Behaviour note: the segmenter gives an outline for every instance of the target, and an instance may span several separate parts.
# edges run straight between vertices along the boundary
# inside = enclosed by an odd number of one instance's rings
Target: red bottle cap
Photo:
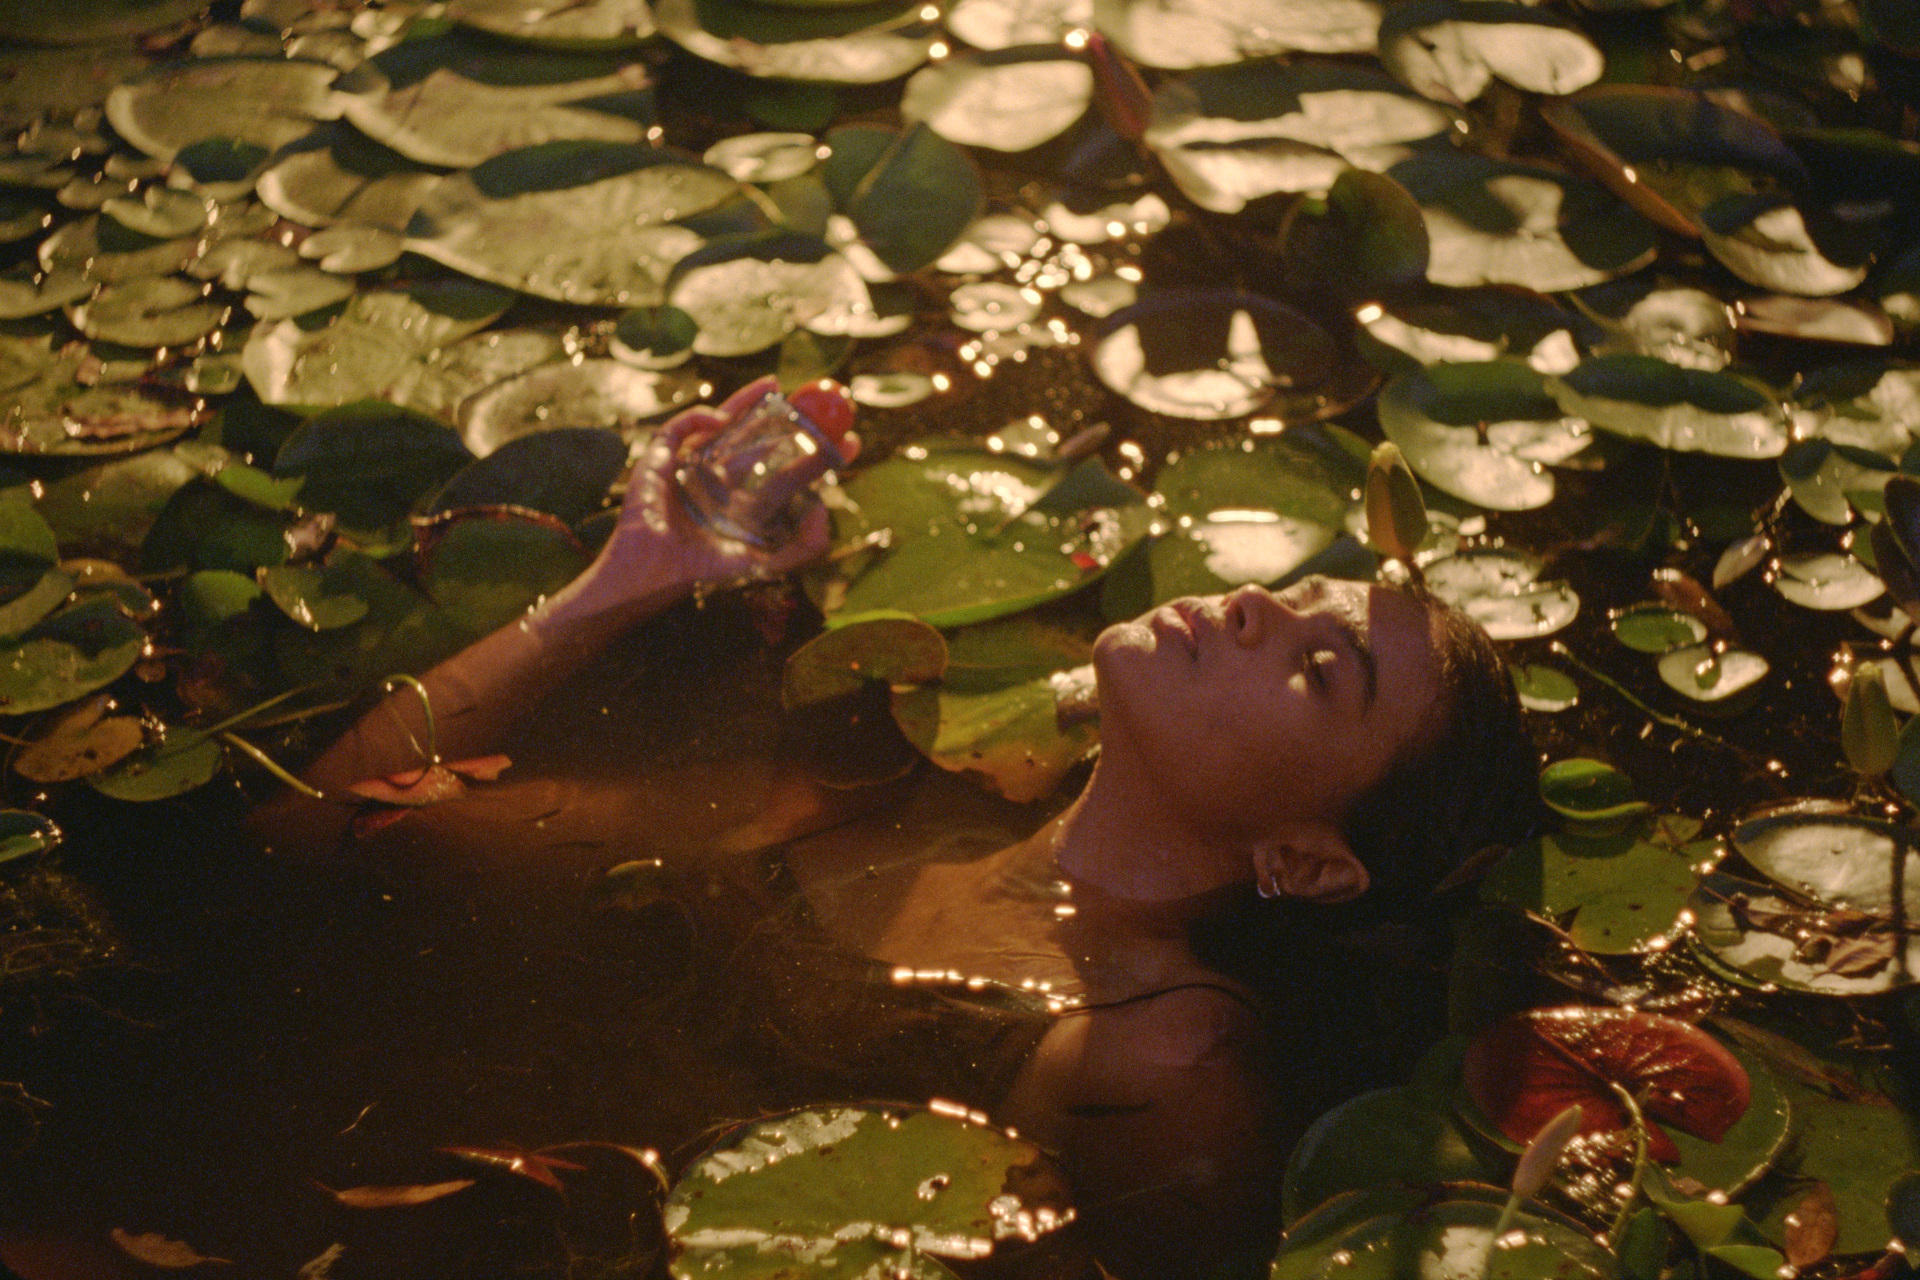
[[[843,387],[830,379],[821,379],[797,389],[787,396],[789,403],[815,425],[826,437],[837,443],[845,437],[853,425],[853,407]]]

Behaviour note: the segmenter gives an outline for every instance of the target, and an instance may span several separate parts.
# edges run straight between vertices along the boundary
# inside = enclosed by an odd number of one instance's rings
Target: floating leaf
[[[1000,794],[1015,802],[1031,802],[1052,793],[1069,769],[1086,757],[1098,740],[1090,724],[1061,727],[1059,674],[1088,662],[1091,650],[1083,640],[1027,619],[1007,619],[964,629],[951,637],[946,670],[937,683],[893,692],[893,716],[912,744],[944,769],[981,773]]]
[[[1599,80],[1606,64],[1599,48],[1571,23],[1522,4],[1483,0],[1419,0],[1387,9],[1379,35],[1381,63],[1400,80],[1425,95],[1441,101],[1466,102],[1479,97],[1493,77],[1534,94],[1567,94]]]
[[[845,545],[890,529],[888,549],[835,563],[813,589],[839,591],[824,584],[845,581],[844,597],[832,603],[829,614],[887,609],[909,612],[935,626],[955,626],[1017,612],[1087,585],[1145,533],[1149,519],[1144,506],[1100,509],[1066,515],[1035,509],[1051,474],[1044,468],[1003,455],[930,443],[909,447],[847,481],[848,507],[834,512],[834,542]]]
[[[92,692],[124,674],[141,655],[147,643],[145,632],[108,600],[96,598],[78,603],[39,622],[16,640],[0,648],[0,711],[14,715],[49,709]]]
[[[1724,702],[1752,688],[1770,672],[1770,665],[1763,656],[1743,649],[1731,648],[1716,652],[1711,645],[1699,644],[1670,651],[1661,657],[1657,666],[1658,675],[1668,687],[1697,703],[1708,704]]]
[[[900,105],[902,119],[908,122],[924,121],[936,134],[952,142],[1012,152],[1026,150],[1060,134],[1084,114],[1093,97],[1094,73],[1084,62],[1063,58],[1003,63],[962,56],[949,58],[916,72],[906,83]]]
[[[788,710],[858,691],[867,680],[877,680],[896,685],[918,684],[937,679],[947,664],[947,644],[938,631],[908,614],[870,614],[835,618],[835,626],[793,652],[785,665],[782,686],[782,703]]]
[[[978,214],[983,188],[979,171],[966,153],[921,123],[900,132],[874,126],[845,126],[829,131],[826,141],[831,150],[820,173],[840,210],[852,219],[863,240],[889,269],[904,275],[934,262],[960,235]]]
[[[1508,283],[1548,292],[1585,287],[1635,270],[1651,261],[1656,249],[1653,228],[1595,184],[1557,172],[1455,152],[1416,154],[1386,170],[1421,205],[1430,242],[1428,277],[1434,284],[1456,286]]]
[[[0,12],[0,35],[32,44],[51,45],[87,45],[125,39],[176,25],[198,14],[204,7],[204,0],[84,0],[80,3],[63,5],[57,13],[33,5],[11,6]],[[101,56],[95,49],[86,49],[89,59]],[[35,50],[34,58],[56,56]]]
[[[1792,294],[1821,297],[1845,292],[1865,282],[1867,266],[1843,266],[1829,261],[1809,235],[1801,211],[1790,203],[1778,203],[1757,213],[1737,228],[1715,229],[1709,209],[1708,224],[1702,231],[1702,239],[1714,256],[1736,275],[1750,283]]]
[[[247,275],[247,310],[259,321],[270,322],[307,314],[346,300],[354,294],[355,282],[303,264],[254,271]]]
[[[1567,817],[1586,822],[1605,822],[1646,812],[1650,806],[1634,797],[1632,779],[1600,761],[1582,758],[1554,761],[1542,771],[1540,782],[1541,799],[1551,808]]]
[[[715,0],[654,0],[654,16],[662,34],[699,57],[755,76],[865,84],[891,80],[910,71],[925,61],[934,36],[899,21],[919,6],[911,0],[876,0],[872,3],[806,7],[728,4]]]
[[[308,420],[283,444],[274,463],[276,477],[304,476],[301,500],[309,509],[335,513],[348,529],[375,530],[394,522],[473,459],[455,431],[412,411],[377,402],[364,402],[321,413]]]
[[[1591,422],[1594,426],[1668,449],[1743,458],[1774,458],[1784,451],[1789,437],[1779,401],[1756,385],[1730,375],[1683,368],[1647,356],[1618,355],[1591,358],[1560,378],[1549,380],[1548,387],[1565,412]]]
[[[506,152],[561,140],[631,144],[643,142],[652,118],[645,67],[616,55],[552,53],[534,50],[509,50],[458,31],[404,41],[372,57],[338,82],[340,113],[370,138],[421,164],[464,169]]]
[[[1488,549],[1461,553],[1431,562],[1423,569],[1429,588],[1442,600],[1473,618],[1496,640],[1534,638],[1551,634],[1569,624],[1578,613],[1579,598],[1567,583],[1538,580],[1545,566],[1533,557],[1513,551]]]
[[[1644,653],[1664,654],[1685,646],[1700,644],[1709,637],[1706,625],[1691,615],[1659,604],[1643,604],[1624,610],[1612,619],[1611,628],[1616,638],[1628,648]]]
[[[325,566],[279,565],[261,571],[260,582],[267,595],[293,621],[311,630],[319,631],[350,625],[367,615],[369,603],[352,591],[352,577],[336,573],[330,574]]]
[[[105,286],[89,300],[68,310],[74,325],[90,338],[132,346],[151,348],[186,345],[216,330],[226,317],[227,307],[204,298],[202,287],[176,277],[148,277]]]
[[[50,820],[39,814],[21,810],[0,809],[0,864],[47,850],[56,846],[61,840],[61,832]]]
[[[1543,664],[1524,664],[1509,667],[1523,709],[1541,713],[1554,713],[1566,710],[1577,704],[1579,696],[1578,687],[1571,677],[1555,667]]]
[[[661,302],[661,288],[672,266],[702,243],[702,236],[676,221],[710,210],[738,194],[738,182],[719,171],[679,160],[658,149],[638,144],[558,141],[506,153],[464,173],[448,176],[426,193],[407,231],[410,249],[474,277],[559,301],[600,305],[646,305]],[[557,224],[570,229],[565,237],[551,234]]]
[[[1424,1185],[1446,1182],[1492,1182],[1497,1176],[1478,1155],[1449,1112],[1413,1088],[1399,1087],[1365,1092],[1320,1116],[1296,1143],[1288,1160],[1283,1187],[1283,1213],[1292,1222],[1337,1194],[1395,1184]]]
[[[413,1206],[441,1199],[475,1185],[475,1179],[456,1179],[433,1184],[362,1186],[338,1189],[324,1188],[335,1201],[349,1208],[375,1209]]]
[[[1781,557],[1773,586],[1785,599],[1810,609],[1834,611],[1856,608],[1877,598],[1886,590],[1880,578],[1854,557],[1841,553],[1803,553]]]
[[[655,27],[647,0],[588,0],[584,3],[555,3],[551,0],[452,0],[447,7],[448,16],[462,23],[504,37],[554,48],[577,49],[635,45],[653,33]]]
[[[157,1233],[131,1233],[115,1226],[109,1233],[109,1238],[127,1255],[147,1265],[170,1270],[191,1268],[210,1263],[231,1265],[230,1260],[203,1255],[186,1243],[168,1238]]]
[[[491,633],[571,581],[591,559],[571,532],[553,518],[510,509],[470,510],[440,517],[421,534],[419,581],[423,590],[442,610],[446,620],[477,637]]]
[[[1587,446],[1591,435],[1584,422],[1564,416],[1537,372],[1514,360],[1468,364],[1441,363],[1394,378],[1380,393],[1378,409],[1382,428],[1423,478],[1455,496],[1494,510],[1524,510],[1546,505],[1553,497],[1556,482],[1544,466],[1564,461]]]
[[[1336,356],[1330,339],[1312,320],[1289,306],[1238,290],[1165,290],[1109,317],[1093,356],[1094,373],[1109,387],[1149,411],[1187,419],[1218,420],[1254,413],[1269,401],[1277,389],[1304,390],[1325,380]]]
[[[1751,1089],[1742,1066],[1723,1045],[1697,1028],[1673,1018],[1624,1009],[1569,1007],[1531,1010],[1505,1019],[1477,1037],[1466,1053],[1464,1082],[1476,1105],[1514,1142],[1528,1142],[1546,1121],[1574,1102],[1583,1106],[1582,1133],[1609,1133],[1627,1127],[1627,1114],[1610,1086],[1617,1084],[1638,1095],[1648,1121],[1649,1153],[1666,1163],[1678,1159],[1678,1151],[1656,1120],[1711,1140],[1719,1140],[1746,1111]]]
[[[1617,1275],[1618,1261],[1580,1224],[1538,1204],[1504,1212],[1505,1193],[1469,1185],[1449,1187],[1451,1198],[1435,1201],[1426,1193],[1393,1187],[1351,1192],[1333,1199],[1293,1226],[1272,1265],[1271,1280],[1331,1280],[1353,1268],[1359,1259],[1384,1276],[1480,1277],[1484,1280],[1533,1280],[1550,1276],[1562,1280],[1600,1280]],[[1496,1228],[1508,1233],[1495,1245]]]
[[[719,244],[685,256],[675,269],[665,300],[694,319],[697,329],[691,349],[701,355],[738,356],[766,350],[801,325],[825,334],[856,332],[877,318],[866,284],[851,261],[812,237],[779,234],[759,239]]]
[[[1337,53],[1371,52],[1375,47],[1382,8],[1371,0],[1256,0],[1231,3],[1219,0],[1094,0],[1093,24],[1126,55],[1143,64],[1166,69],[1221,66],[1284,52]]]
[[[1676,931],[1699,877],[1693,861],[1702,851],[1680,852],[1629,834],[1600,836],[1562,834],[1535,838],[1506,856],[1482,879],[1481,894],[1485,900],[1507,903],[1555,920],[1572,915],[1568,930],[1576,945],[1593,954],[1618,955],[1665,949]],[[1588,814],[1576,812],[1570,816],[1590,821]]]
[[[484,459],[505,444],[537,433],[566,428],[610,428],[626,441],[636,441],[648,433],[641,424],[694,401],[703,385],[693,374],[641,370],[611,359],[552,362],[499,382],[466,400],[457,412],[461,436],[475,457]]]
[[[671,1266],[677,1280],[757,1275],[786,1258],[830,1259],[857,1274],[871,1265],[908,1266],[917,1277],[935,1273],[919,1257],[982,1259],[1021,1222],[1026,1234],[1045,1234],[1071,1220],[1063,1182],[1049,1172],[1037,1147],[965,1118],[962,1110],[944,1103],[941,1111],[888,1112],[843,1107],[797,1112],[744,1125],[699,1159],[674,1186],[662,1214],[676,1250]]]
[[[556,427],[512,439],[455,474],[431,501],[429,514],[469,507],[510,505],[554,516],[572,526],[603,506],[612,483],[625,467],[630,446],[618,433],[601,427]]]
[[[1902,1113],[1887,1105],[1842,1101],[1804,1087],[1795,1089],[1794,1100],[1799,1122],[1795,1149],[1787,1166],[1797,1180],[1815,1180],[1828,1188],[1834,1202],[1832,1254],[1880,1253],[1889,1243],[1889,1220],[1901,1177],[1920,1164],[1920,1150]],[[1779,1197],[1761,1223],[1763,1231],[1791,1245],[1802,1233],[1786,1220],[1803,1206],[1805,1181],[1796,1181],[1795,1190]]]
[[[403,233],[427,190],[440,181],[440,174],[368,139],[344,124],[327,124],[282,150],[259,176],[257,197],[272,211],[303,225],[321,228],[339,223],[364,226]]]
[[[110,716],[111,700],[104,695],[96,695],[61,711],[44,734],[14,755],[14,771],[33,782],[54,783],[85,777],[112,765],[144,745],[144,731],[137,716]]]
[[[273,151],[305,135],[316,121],[338,117],[340,105],[331,87],[338,71],[325,63],[282,58],[218,57],[166,62],[120,83],[106,98],[107,117],[121,136],[146,154],[168,161],[187,145],[218,137],[251,144]]]
[[[145,803],[175,798],[210,782],[224,764],[224,753],[219,741],[193,729],[174,727],[159,740],[130,755],[109,770],[88,779],[94,789],[116,800]]]

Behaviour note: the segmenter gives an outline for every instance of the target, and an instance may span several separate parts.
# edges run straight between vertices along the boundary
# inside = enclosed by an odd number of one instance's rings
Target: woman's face
[[[1423,730],[1440,689],[1432,611],[1399,590],[1313,576],[1276,593],[1251,584],[1221,596],[1182,598],[1104,631],[1094,646],[1101,695],[1103,754],[1125,752],[1192,823],[1256,835],[1275,823],[1292,820],[1340,821],[1354,801]]]

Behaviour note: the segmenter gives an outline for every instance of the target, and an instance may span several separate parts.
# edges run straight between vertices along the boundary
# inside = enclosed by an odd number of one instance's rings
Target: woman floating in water
[[[1099,1255],[1124,1278],[1203,1275],[1272,1247],[1281,1160],[1305,1119],[1276,1058],[1340,1039],[1339,1026],[1284,1026],[1284,974],[1248,979],[1250,939],[1276,946],[1357,904],[1416,901],[1469,852],[1514,837],[1529,816],[1535,770],[1505,666],[1480,628],[1430,599],[1392,587],[1310,578],[1277,592],[1249,585],[1222,596],[1178,600],[1101,633],[1093,652],[1102,712],[1100,757],[1081,796],[1031,838],[981,860],[923,863],[866,947],[905,974],[954,972],[1047,993],[1056,1011],[993,1116],[1061,1153]],[[766,552],[717,537],[692,520],[673,489],[676,454],[726,425],[766,388],[756,383],[714,410],[689,410],[658,433],[633,476],[617,528],[592,565],[561,593],[424,676],[444,757],[489,751],[559,683],[625,630],[707,583],[781,574],[825,553],[826,514],[816,509],[786,546]],[[365,718],[307,772],[326,791],[414,766],[424,727],[419,698],[407,690]]]

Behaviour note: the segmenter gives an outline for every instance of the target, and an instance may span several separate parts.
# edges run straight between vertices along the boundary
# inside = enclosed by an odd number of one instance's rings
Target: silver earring
[[[1271,867],[1261,867],[1257,873],[1257,891],[1262,898],[1273,899],[1282,896],[1282,891],[1276,882]]]

